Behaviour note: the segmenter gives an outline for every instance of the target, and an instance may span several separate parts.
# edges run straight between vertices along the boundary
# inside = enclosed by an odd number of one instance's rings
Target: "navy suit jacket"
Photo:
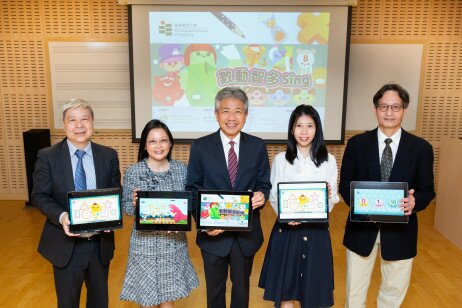
[[[74,180],[69,149],[65,138],[61,142],[39,151],[33,175],[33,187],[31,197],[32,203],[47,217],[42,233],[38,249],[39,253],[54,265],[60,268],[65,267],[69,262],[72,255],[75,239],[66,235],[59,221],[59,216],[64,212],[69,212],[69,206],[67,202],[67,193],[74,190]],[[121,187],[118,156],[116,150],[91,142],[96,178],[96,188],[108,188]],[[105,265],[113,258],[114,248],[114,232],[101,233],[101,258]]]
[[[186,189],[193,192],[194,204],[197,208],[197,190],[261,191],[267,200],[271,189],[269,161],[266,146],[263,140],[242,132],[240,138],[238,168],[234,190],[230,182],[224,150],[219,130],[214,133],[198,139],[191,144]],[[204,232],[198,232],[196,240],[197,245],[203,250],[218,256],[227,256],[230,250],[235,236],[245,256],[253,256],[263,244],[263,236],[260,221],[260,207],[253,212],[252,231],[248,232],[232,232],[228,231],[216,236],[210,236]]]
[[[403,130],[389,180],[391,182],[407,182],[409,189],[414,189],[415,207],[409,218],[409,224],[375,223],[352,222],[347,218],[343,244],[350,250],[362,256],[369,256],[380,228],[381,252],[382,258],[389,261],[409,259],[415,257],[417,253],[417,242],[418,222],[416,212],[424,210],[435,196],[433,168],[433,150],[431,145],[423,139]],[[377,128],[353,137],[348,141],[343,157],[340,178],[339,191],[346,203],[350,206],[350,181],[381,181],[380,164],[378,145]]]

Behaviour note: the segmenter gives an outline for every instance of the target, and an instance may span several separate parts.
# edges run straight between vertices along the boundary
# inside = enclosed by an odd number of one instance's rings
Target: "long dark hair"
[[[285,157],[290,164],[293,164],[294,159],[297,157],[297,142],[293,134],[294,127],[297,121],[300,116],[305,115],[311,117],[314,121],[316,130],[315,135],[311,143],[310,155],[313,162],[318,167],[324,162],[328,160],[328,154],[327,149],[324,143],[323,133],[322,128],[320,117],[316,109],[309,105],[302,104],[302,105],[297,106],[291,114],[288,127],[288,133],[287,148]]]
[[[174,143],[173,137],[169,129],[166,124],[159,120],[155,119],[153,119],[148,122],[145,126],[142,132],[139,146],[138,157],[138,161],[141,161],[145,159],[149,156],[146,147],[147,138],[150,131],[153,129],[161,128],[165,131],[169,139],[171,146],[169,150],[169,152],[167,156],[167,160],[170,161]]]

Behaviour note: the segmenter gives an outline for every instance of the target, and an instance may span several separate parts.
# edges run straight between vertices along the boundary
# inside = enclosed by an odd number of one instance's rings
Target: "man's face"
[[[77,148],[82,149],[87,145],[91,138],[94,130],[93,123],[93,119],[89,110],[81,107],[68,109],[64,119],[64,130],[67,137],[69,141],[73,143]]]
[[[239,133],[245,124],[248,113],[245,109],[245,106],[243,102],[233,97],[229,97],[221,101],[218,109],[215,113],[216,119],[221,129],[226,136],[230,139],[234,139]]]
[[[382,132],[389,136],[393,135],[401,126],[402,121],[407,109],[402,108],[403,103],[397,92],[390,90],[385,92],[383,96],[379,101],[379,107],[375,109],[378,125]],[[401,109],[398,111],[393,111],[391,106],[401,106]],[[382,111],[381,108],[387,108],[382,106],[389,106],[386,111]]]

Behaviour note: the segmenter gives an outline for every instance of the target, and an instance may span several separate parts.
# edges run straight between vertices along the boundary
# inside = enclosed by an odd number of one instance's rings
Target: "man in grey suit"
[[[79,190],[120,187],[120,173],[117,152],[110,148],[91,142],[93,131],[94,116],[92,108],[86,101],[78,99],[71,99],[63,107],[63,121],[66,138],[51,147],[39,151],[38,158],[33,176],[32,203],[45,215],[46,220],[42,233],[38,249],[39,253],[53,265],[55,285],[58,301],[58,307],[79,307],[81,289],[84,280],[87,288],[87,307],[108,307],[108,288],[107,281],[110,261],[113,257],[114,251],[114,231],[88,234],[74,234],[69,231],[69,207],[67,203],[67,192],[75,190]]]
[[[403,224],[353,222],[347,219],[343,243],[347,249],[346,307],[358,308],[365,307],[368,289],[378,250],[380,250],[382,280],[377,301],[378,308],[399,307],[404,299],[410,281],[413,258],[417,255],[417,212],[425,209],[434,197],[433,154],[432,146],[426,141],[405,131],[400,127],[410,101],[408,92],[398,84],[391,83],[383,86],[374,96],[373,101],[379,128],[356,135],[349,140],[344,153],[341,169],[339,191],[346,203],[350,206],[350,181],[374,181],[407,182],[410,189],[407,198],[402,199],[401,207],[405,215],[409,215],[409,223]]]
[[[198,190],[215,190],[246,191],[251,190],[254,194],[252,199],[253,211],[252,232],[234,232],[219,230],[213,230],[197,233],[196,242],[201,249],[206,280],[207,298],[207,307],[212,308],[226,308],[225,293],[229,267],[232,284],[231,307],[235,308],[248,307],[249,297],[249,278],[251,273],[254,256],[264,242],[260,222],[260,210],[267,200],[271,188],[269,162],[266,146],[263,140],[245,133],[241,132],[248,114],[248,99],[244,91],[239,88],[228,87],[218,92],[215,99],[215,116],[220,128],[217,132],[198,139],[191,144],[186,189],[194,193]]]

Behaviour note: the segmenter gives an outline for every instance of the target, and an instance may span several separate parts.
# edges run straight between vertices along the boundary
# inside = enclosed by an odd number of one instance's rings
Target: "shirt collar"
[[[402,132],[402,128],[399,128],[397,132],[390,137],[386,136],[379,128],[377,129],[378,143],[380,144],[384,143],[385,139],[390,138],[392,139],[392,144],[393,142],[396,146],[400,143],[399,142]]]
[[[67,142],[69,150],[71,157],[73,156],[78,149],[74,144],[67,139]],[[83,149],[88,156],[91,157],[92,157],[92,153],[91,140],[84,149]]]
[[[230,139],[223,133],[221,129],[220,130],[220,135],[222,143],[224,147],[228,145],[231,140],[231,139]],[[235,146],[239,146],[241,133],[239,132],[237,136],[233,139],[232,140],[233,141],[235,142]]]

